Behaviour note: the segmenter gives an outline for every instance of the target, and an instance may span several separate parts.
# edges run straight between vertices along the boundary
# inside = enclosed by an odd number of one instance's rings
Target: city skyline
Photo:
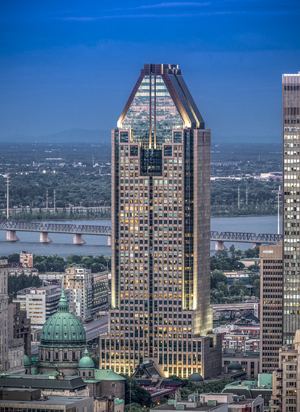
[[[0,142],[31,136],[38,141],[48,140],[42,137],[67,129],[110,130],[115,111],[122,106],[134,81],[133,75],[145,61],[184,62],[186,76],[197,97],[196,103],[203,106],[207,125],[213,129],[215,141],[238,141],[243,140],[280,142],[281,117],[280,112],[281,92],[278,80],[283,72],[297,72],[300,68],[298,19],[300,11],[297,1],[282,2],[256,1],[239,3],[234,1],[221,2],[216,0],[209,2],[167,2],[130,0],[124,4],[117,0],[113,6],[107,1],[97,2],[91,1],[84,5],[70,5],[65,2],[51,2],[2,3],[0,7],[2,20],[0,57],[2,98],[0,109]],[[121,66],[123,79],[129,79],[116,87],[114,79]],[[152,30],[159,23],[160,31]]]

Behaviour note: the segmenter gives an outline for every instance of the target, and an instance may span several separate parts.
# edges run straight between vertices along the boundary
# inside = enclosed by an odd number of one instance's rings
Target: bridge
[[[224,242],[237,243],[249,243],[257,245],[266,244],[274,244],[280,242],[284,237],[280,234],[265,233],[259,234],[251,232],[242,232],[220,231],[211,231],[211,241],[216,241],[216,250],[224,250]]]
[[[6,220],[4,221],[0,221],[0,231],[6,231],[6,240],[12,242],[19,240],[16,233],[19,232],[38,232],[40,235],[40,243],[48,243],[52,241],[49,237],[49,233],[54,233],[69,234],[73,235],[73,243],[79,245],[85,244],[85,242],[82,236],[85,235],[89,235],[106,236],[108,240],[108,245],[111,246],[111,227],[107,225],[96,225],[82,224],[78,225],[70,223],[64,223],[34,222]],[[211,241],[216,241],[216,250],[224,250],[224,242],[233,243],[249,243],[257,245],[264,244],[273,244],[282,240],[282,235],[266,233],[259,234],[250,232],[213,231],[211,231]]]

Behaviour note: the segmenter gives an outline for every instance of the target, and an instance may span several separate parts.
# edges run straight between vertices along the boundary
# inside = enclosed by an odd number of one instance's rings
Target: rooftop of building
[[[228,405],[224,403],[212,404],[210,404],[210,402],[207,403],[202,405],[188,405],[188,403],[179,403],[176,405],[163,404],[153,408],[151,408],[151,411],[170,411],[168,410],[175,411],[181,410],[198,411],[211,411],[218,410],[221,405]]]
[[[92,400],[92,398],[87,397],[73,396],[69,397],[63,396],[48,396],[46,397],[42,397],[38,400],[22,400],[18,399],[0,400],[0,405],[3,404],[16,404],[20,405],[27,404],[37,405],[41,405],[41,404],[46,406],[48,405],[63,406],[75,406],[80,402],[87,400],[93,401]],[[12,388],[12,390],[16,390],[16,388]]]
[[[57,376],[49,374],[29,375],[31,374],[2,374],[0,377],[0,386],[7,388],[13,387],[18,388],[27,388],[42,389],[65,390],[69,390],[73,391],[83,389],[86,385],[82,378],[78,376],[66,376],[62,379],[57,379]]]
[[[227,350],[223,351],[222,357],[225,358],[233,358],[238,359],[236,358],[241,358],[245,359],[246,358],[252,359],[253,358],[258,359],[261,353],[253,351],[239,352],[233,349],[225,349]]]
[[[35,287],[30,287],[22,289],[17,292],[17,296],[21,295],[34,294],[38,293],[39,292],[49,292],[49,293],[56,290],[60,290],[60,287],[57,285],[45,285],[47,286]]]
[[[262,373],[258,375],[258,379],[256,380],[240,380],[232,382],[226,385],[223,391],[227,390],[225,391],[227,392],[231,390],[229,389],[241,389],[250,390],[254,389],[267,390],[271,390],[272,388],[272,374],[264,373]]]

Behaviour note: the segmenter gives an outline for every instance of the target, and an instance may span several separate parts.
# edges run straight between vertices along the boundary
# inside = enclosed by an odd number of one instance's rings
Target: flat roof
[[[29,404],[38,405],[36,404],[43,405],[75,405],[79,402],[86,400],[92,400],[92,398],[88,397],[80,397],[74,396],[70,397],[58,396],[50,396],[45,398],[41,398],[40,400],[32,400],[28,401],[22,400],[0,400],[0,405],[3,404]]]

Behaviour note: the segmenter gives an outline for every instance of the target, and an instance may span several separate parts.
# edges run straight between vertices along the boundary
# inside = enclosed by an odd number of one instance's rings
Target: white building
[[[91,317],[91,312],[93,305],[93,281],[92,283],[93,276],[91,270],[77,266],[72,266],[66,269],[65,274],[63,281],[63,285],[64,289],[68,292],[69,298],[70,310],[84,321]]]
[[[61,292],[61,288],[56,285],[51,285],[37,288],[33,287],[24,289],[19,291],[16,298],[12,301],[16,303],[20,303],[20,308],[26,310],[27,316],[31,321],[32,328],[41,328],[49,317],[57,311],[57,306],[60,298]]]

